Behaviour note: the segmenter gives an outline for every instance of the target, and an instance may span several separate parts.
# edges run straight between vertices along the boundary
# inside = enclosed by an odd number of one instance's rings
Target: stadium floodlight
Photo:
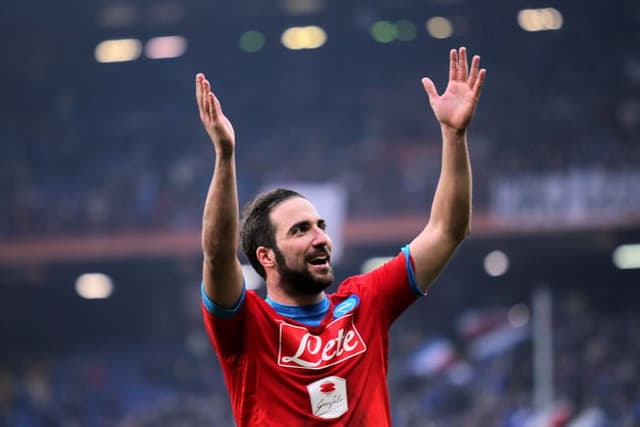
[[[116,39],[114,40],[106,40],[99,43],[95,49],[95,58],[97,62],[102,63],[123,62],[136,60],[140,57],[142,50],[142,43],[137,39]]]
[[[85,299],[104,299],[108,298],[112,295],[114,288],[112,279],[108,276],[102,273],[87,273],[79,276],[75,283],[75,290],[79,296]]]
[[[371,35],[377,42],[382,43],[388,43],[394,41],[397,37],[397,30],[396,26],[392,22],[386,21],[377,21],[371,26],[370,31]]]
[[[507,255],[503,252],[499,250],[495,250],[486,255],[484,262],[484,268],[486,273],[492,277],[496,277],[504,275],[508,271],[509,267],[509,260]]]
[[[554,8],[543,8],[541,9],[523,9],[518,12],[518,24],[524,31],[533,32],[541,31],[558,30],[562,28],[563,24],[563,17],[560,11]]]
[[[310,25],[312,26],[300,27],[291,27],[284,31],[281,37],[281,41],[284,46],[290,50],[313,49],[319,48],[325,44],[327,40],[327,34],[321,27]]]
[[[180,57],[184,54],[187,48],[187,41],[185,37],[179,36],[163,36],[161,37],[155,37],[148,40],[145,46],[145,55],[151,59],[167,59]]]
[[[612,256],[614,265],[619,269],[640,269],[640,244],[625,244],[617,247],[613,252]]]
[[[452,22],[448,19],[440,16],[436,16],[429,19],[426,23],[426,27],[427,31],[431,37],[438,39],[445,39],[451,37],[453,34],[453,26]]]

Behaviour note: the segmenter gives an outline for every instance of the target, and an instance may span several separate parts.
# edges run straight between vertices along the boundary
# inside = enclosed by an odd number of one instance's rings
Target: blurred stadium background
[[[272,183],[303,185],[330,201],[322,205],[343,251],[336,269],[338,280],[367,268],[392,255],[423,226],[439,171],[440,147],[438,128],[418,79],[429,74],[441,91],[446,80],[448,49],[464,45],[480,55],[490,74],[469,136],[475,188],[473,232],[425,300],[412,307],[392,329],[389,378],[395,426],[541,426],[601,427],[640,425],[640,190],[640,4],[635,0],[500,1],[440,0],[289,0],[228,2],[193,0],[110,0],[54,2],[38,1],[0,3],[0,47],[4,58],[0,75],[0,426],[232,426],[229,404],[215,356],[206,339],[199,314],[200,251],[199,234],[201,211],[213,164],[212,149],[200,125],[193,99],[193,79],[197,71],[206,72],[236,128],[241,203]]]

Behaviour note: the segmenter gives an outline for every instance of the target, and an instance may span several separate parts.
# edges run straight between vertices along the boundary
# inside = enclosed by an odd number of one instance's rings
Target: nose
[[[331,240],[329,236],[326,231],[319,227],[314,227],[314,234],[312,242],[312,246],[316,248],[324,247],[329,252],[331,248]]]

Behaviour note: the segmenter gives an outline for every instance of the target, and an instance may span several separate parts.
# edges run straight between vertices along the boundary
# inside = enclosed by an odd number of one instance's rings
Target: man
[[[234,131],[204,75],[196,75],[196,97],[201,120],[215,148],[215,168],[204,211],[202,240],[204,254],[202,295],[205,326],[222,367],[237,426],[390,426],[391,420],[386,379],[389,326],[412,302],[425,293],[469,231],[471,208],[471,176],[466,137],[466,132],[478,102],[487,71],[479,69],[479,57],[475,55],[469,69],[466,48],[450,51],[449,83],[444,93],[439,96],[431,79],[423,78],[422,83],[441,128],[443,143],[442,167],[428,222],[419,235],[392,260],[370,273],[347,278],[331,296],[324,291],[332,282],[331,241],[325,230],[325,223],[312,204],[301,195],[282,188],[262,195],[247,207],[240,231],[234,152],[235,142]],[[244,252],[266,283],[267,295],[266,301],[245,288],[237,252],[239,231]]]

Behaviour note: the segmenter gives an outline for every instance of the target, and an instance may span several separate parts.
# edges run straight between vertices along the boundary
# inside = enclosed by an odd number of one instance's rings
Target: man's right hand
[[[235,133],[231,123],[222,111],[219,100],[211,90],[210,84],[203,73],[196,74],[196,99],[199,111],[200,118],[207,132],[213,143],[218,155],[228,155],[233,153],[235,142]]]

